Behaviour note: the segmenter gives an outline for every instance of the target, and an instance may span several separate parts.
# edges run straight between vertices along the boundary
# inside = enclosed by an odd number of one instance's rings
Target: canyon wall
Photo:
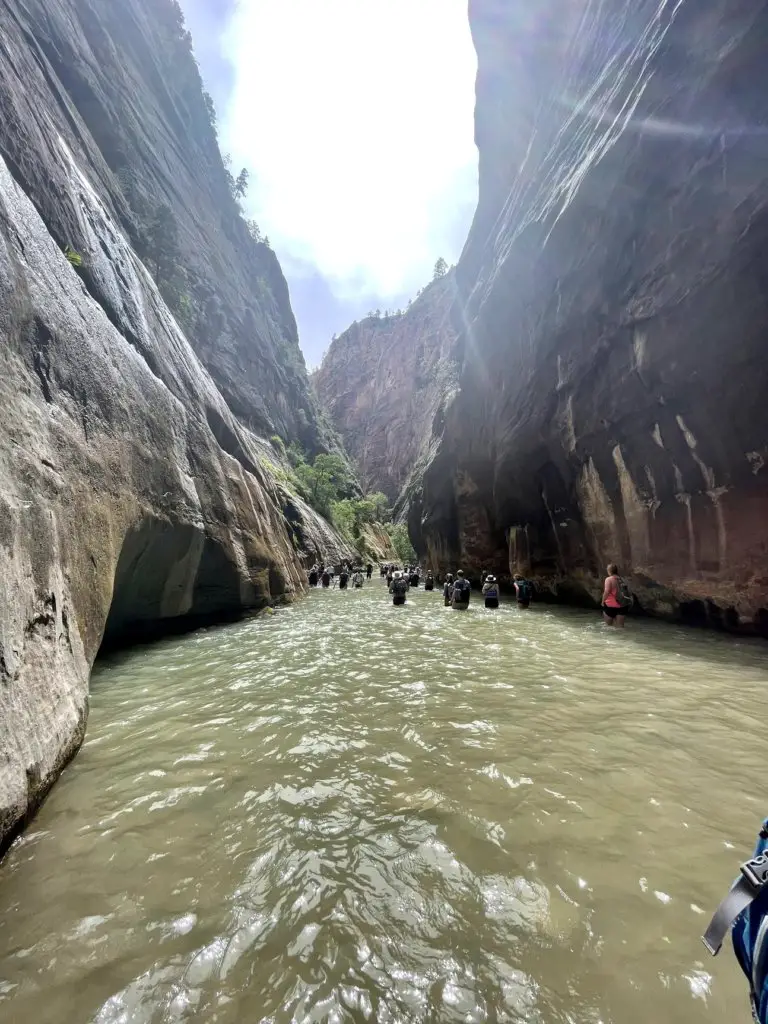
[[[323,445],[313,395],[309,387],[286,283],[274,253],[263,243],[255,243],[240,212],[217,144],[215,112],[204,91],[177,0],[0,0],[0,152],[38,209],[59,246],[70,245],[84,257],[81,276],[91,288],[90,242],[76,201],[71,202],[59,156],[50,157],[52,139],[60,134],[116,223],[151,270],[187,336],[234,414],[246,425],[262,433],[300,439],[312,452]]]
[[[332,342],[319,370],[312,376],[315,390],[355,465],[365,492],[383,491],[393,504],[407,504],[410,489],[420,486],[421,475],[440,436],[444,411],[457,388],[456,334],[450,314],[456,289],[452,270],[429,285],[402,315],[372,316],[356,323]]]
[[[519,0],[470,0],[470,18],[478,56],[476,135],[480,156],[480,202],[456,276],[458,296],[453,318],[461,328],[460,390],[448,409],[410,521],[414,542],[435,562],[526,573],[554,595],[571,600],[598,600],[606,562],[617,560],[646,611],[687,621],[768,633],[768,426],[765,349],[768,320],[768,137],[764,130],[768,100],[761,83],[768,53],[768,8],[757,0],[648,2],[644,0],[551,0],[535,5]]]
[[[0,0],[0,846],[30,814],[82,740],[87,716],[89,670],[104,638],[113,643],[286,600],[306,586],[300,557],[353,557],[328,526],[268,472],[258,431],[275,430],[310,447],[324,444],[298,347],[285,283],[273,253],[252,240],[232,201],[191,52],[178,34],[175,7],[166,0]],[[164,206],[178,228],[178,247],[169,247],[174,265],[158,285],[148,271],[147,237],[157,231],[140,217]]]

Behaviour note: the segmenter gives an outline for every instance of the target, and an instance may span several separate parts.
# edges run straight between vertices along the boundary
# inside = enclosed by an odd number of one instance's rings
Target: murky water
[[[623,1024],[748,1021],[746,989],[729,950],[712,962],[698,936],[752,842],[765,806],[758,791],[768,705],[768,672],[763,645],[634,621],[623,634],[603,629],[594,614],[546,609],[455,612],[442,606],[441,594],[415,593],[404,610],[392,608],[378,580],[365,593],[315,592],[308,601],[261,619],[158,644],[107,660],[95,672],[88,740],[32,826],[0,866],[0,1021],[28,1024],[304,1021],[446,1022],[505,1021]]]

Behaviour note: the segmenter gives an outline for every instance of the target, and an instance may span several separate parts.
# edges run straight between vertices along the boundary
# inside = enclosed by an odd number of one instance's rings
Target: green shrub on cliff
[[[353,540],[355,536],[355,518],[353,504],[352,500],[346,499],[345,500],[334,502],[331,507],[331,521],[336,530],[349,540]]]
[[[289,486],[294,482],[287,472],[268,458],[264,456],[260,456],[260,463],[275,479]]]
[[[354,546],[361,558],[361,559],[365,559],[368,554],[368,548],[364,537],[362,536],[357,537],[354,543]]]
[[[376,504],[369,498],[361,499],[344,499],[333,503],[331,507],[331,520],[335,528],[350,541],[355,542],[360,538],[363,526],[377,522]]]
[[[305,452],[296,441],[286,447],[284,442],[277,434],[269,438],[273,448],[286,458],[290,466],[289,482],[299,496],[351,540],[359,535],[361,523],[376,521],[377,515],[377,504],[370,500],[351,499],[347,496],[355,490],[355,483],[348,464],[340,455],[323,453],[317,455],[313,461],[309,461]],[[379,506],[382,498],[386,504],[386,497],[380,494],[377,498]]]
[[[306,500],[323,516],[330,519],[332,505],[344,491],[349,489],[351,482],[348,466],[340,456],[332,454],[319,454],[311,465],[304,461],[295,466],[295,473],[306,496]]]
[[[72,245],[67,245],[64,251],[65,256],[68,261],[73,267],[78,268],[82,267],[83,261],[83,257],[70,246]]]
[[[300,465],[306,463],[306,454],[299,444],[295,440],[289,444],[287,451],[287,456],[291,466],[295,469]]]
[[[383,492],[375,492],[367,496],[367,500],[374,506],[374,521],[382,523],[387,523],[391,518],[391,510],[388,498]]]
[[[417,555],[411,543],[407,528],[405,524],[389,524],[385,527],[391,539],[392,545],[396,552],[401,563],[412,563],[416,561]]]
[[[270,442],[273,448],[284,458],[287,456],[286,446],[282,438],[278,435],[272,435],[270,438]]]

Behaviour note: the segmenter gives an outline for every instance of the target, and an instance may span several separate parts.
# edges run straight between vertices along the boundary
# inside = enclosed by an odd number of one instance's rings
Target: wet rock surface
[[[760,73],[768,53],[768,11],[762,2],[666,3],[531,4],[473,0],[469,13],[479,57],[476,132],[480,153],[480,205],[457,271],[463,357],[459,388],[424,479],[423,500],[411,519],[413,537],[433,560],[524,571],[544,590],[568,600],[599,600],[605,562],[617,560],[645,610],[702,624],[768,633],[767,452],[765,337],[768,320],[764,264],[768,234],[768,138],[764,130],[766,101]]]
[[[110,642],[148,637],[158,630],[220,618],[287,599],[305,587],[301,558],[346,556],[349,550],[303,502],[292,498],[261,464],[264,444],[244,426],[250,407],[260,409],[251,426],[269,426],[310,445],[320,437],[282,276],[273,254],[242,237],[245,225],[226,222],[232,208],[208,190],[214,143],[192,116],[203,102],[198,78],[187,85],[188,108],[171,89],[172,72],[163,66],[163,25],[152,21],[171,5],[139,2],[20,4],[0,1],[0,846],[30,814],[81,741],[86,726],[89,671],[105,634]],[[183,249],[197,251],[224,310],[220,333],[194,326],[192,347],[133,247],[136,224],[112,173],[117,145],[146,189],[168,188],[165,198],[177,210]],[[265,275],[268,286],[259,300],[250,291],[252,274]],[[68,243],[83,257],[77,269],[62,253]],[[248,293],[237,317],[228,315]],[[121,139],[108,134],[120,123]]]

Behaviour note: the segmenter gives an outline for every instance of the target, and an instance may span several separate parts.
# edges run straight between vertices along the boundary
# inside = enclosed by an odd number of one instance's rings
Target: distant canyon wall
[[[401,315],[371,316],[355,324],[333,341],[319,370],[312,376],[315,390],[355,465],[365,492],[383,491],[393,504],[406,500],[409,485],[417,487],[430,455],[430,447],[440,435],[444,412],[459,383],[455,347],[457,336],[451,313],[455,295],[455,279],[452,271],[429,285]]]
[[[285,283],[273,253],[252,241],[229,195],[194,62],[186,46],[178,50],[174,6],[165,0],[27,0],[0,0],[0,846],[32,812],[83,738],[87,715],[89,670],[104,638],[114,642],[285,600],[305,588],[301,557],[352,557],[331,528],[268,472],[258,432],[274,430],[311,448],[324,442],[298,348]],[[148,269],[147,240],[157,211],[143,204],[168,204],[180,237],[161,292]],[[180,281],[186,290],[181,303],[172,286]]]

